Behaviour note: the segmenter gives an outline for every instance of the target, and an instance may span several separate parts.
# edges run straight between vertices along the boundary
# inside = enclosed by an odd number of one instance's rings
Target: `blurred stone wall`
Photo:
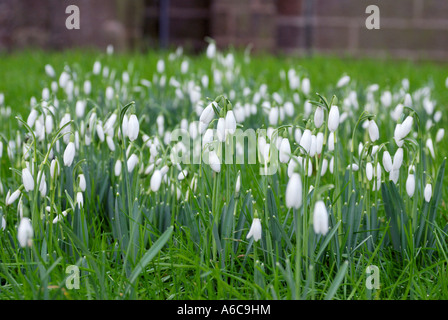
[[[214,38],[219,46],[252,46],[254,50],[273,52],[299,53],[312,52],[348,53],[352,55],[390,56],[443,60],[448,60],[448,0],[169,0],[169,45],[182,46],[197,52],[206,46],[204,39],[208,36]],[[167,0],[0,0],[0,50],[33,46],[56,49],[84,46],[104,47],[112,43],[118,49],[158,47],[160,40],[160,3]],[[81,30],[67,30],[65,26],[65,8],[71,4],[79,5],[81,13]],[[368,16],[365,12],[368,5],[377,5],[380,9],[380,30],[368,30],[364,25]]]
[[[142,36],[142,30],[144,2],[139,0],[5,0],[0,0],[0,50],[33,47],[39,47],[47,49],[59,49],[77,47],[97,47],[104,48],[109,44],[113,44],[118,51],[134,46]],[[80,30],[67,30],[65,23],[69,15],[64,12],[69,5],[77,5],[80,10]]]

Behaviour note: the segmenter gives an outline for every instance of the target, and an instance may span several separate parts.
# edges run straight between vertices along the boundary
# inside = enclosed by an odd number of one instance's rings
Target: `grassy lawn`
[[[0,53],[0,93],[4,93],[4,104],[0,106],[0,223],[5,218],[6,228],[0,228],[0,299],[417,299],[448,299],[448,233],[447,183],[445,175],[446,137],[436,138],[448,122],[446,112],[448,104],[448,64],[330,57],[274,57],[270,55],[218,52],[213,57],[191,56],[175,51],[109,55],[94,51],[34,52]],[[235,114],[237,129],[267,129],[273,131],[262,148],[256,139],[256,163],[222,162],[223,153],[234,148],[228,137],[203,146],[197,122],[210,102],[216,102],[208,128],[216,128],[229,111]],[[172,154],[180,149],[205,156],[216,152],[220,159],[219,170],[206,163],[175,163]],[[312,151],[303,144],[306,129],[316,140],[322,136],[321,151]],[[189,132],[191,145],[173,142],[175,128]],[[258,218],[261,224],[261,240],[246,236]],[[276,154],[286,140],[290,148],[286,161],[276,161]],[[69,143],[76,144],[73,163],[66,164]],[[397,168],[388,169],[383,159],[387,149]],[[333,105],[338,107],[337,129],[331,130]],[[380,137],[373,140],[368,121],[376,123]],[[323,109],[323,125],[316,124],[315,109]],[[277,168],[274,174],[260,175],[268,164]],[[138,120],[137,139],[132,138],[136,124],[130,120],[134,113]],[[409,131],[397,139],[397,132],[401,132],[410,119]],[[20,190],[20,196],[8,204],[14,190]],[[44,67],[49,64],[56,71],[53,78]],[[249,156],[250,146],[236,144]],[[124,119],[131,124],[126,130],[119,125]],[[20,229],[25,218],[29,218],[29,228]],[[100,62],[99,74],[93,72],[95,62]],[[294,174],[298,174],[300,185],[292,183]],[[317,224],[326,225],[323,232],[316,231]],[[62,81],[60,75],[65,69],[68,81]],[[79,288],[73,277],[79,269]],[[316,212],[320,200],[326,210]],[[29,169],[32,178],[25,179],[25,168]],[[330,148],[329,138],[334,136],[334,148]],[[339,82],[343,76],[349,76],[346,84]],[[392,115],[400,103],[404,108]],[[301,198],[296,207],[288,204]],[[391,177],[394,169],[397,175],[395,183]],[[292,112],[287,111],[287,103],[292,103]],[[33,109],[37,116],[28,117]]]

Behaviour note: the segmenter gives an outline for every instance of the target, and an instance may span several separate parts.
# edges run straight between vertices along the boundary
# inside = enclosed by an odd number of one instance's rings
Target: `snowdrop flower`
[[[337,106],[332,106],[329,113],[328,124],[328,129],[332,132],[333,132],[338,128],[339,124],[339,110]]]
[[[46,64],[45,67],[45,71],[46,73],[49,77],[54,78],[56,74],[54,69],[50,64]]]
[[[314,121],[316,128],[320,128],[322,126],[324,119],[324,112],[322,107],[318,106],[316,109],[314,116]]]
[[[225,126],[226,132],[231,133],[229,134],[234,134],[236,130],[236,122],[234,113],[232,110],[228,110],[226,115],[225,122]]]
[[[287,116],[292,117],[294,114],[294,106],[292,102],[288,101],[284,103],[284,110]]]
[[[380,99],[382,104],[386,107],[389,107],[391,105],[392,101],[392,95],[390,91],[384,91],[382,94]]]
[[[281,163],[286,163],[289,161],[291,153],[291,149],[289,139],[285,138],[283,139],[282,139],[279,150],[279,159]]]
[[[47,192],[47,188],[45,172],[43,171],[39,171],[37,177],[37,181],[39,184],[39,192],[41,193],[42,197],[45,197]]]
[[[316,153],[317,149],[317,139],[315,135],[312,135],[311,138],[311,143],[309,153],[310,157],[314,157]]]
[[[235,186],[235,193],[238,194],[239,194],[241,186],[241,175],[239,171],[236,181]]]
[[[286,201],[286,207],[288,208],[292,208],[299,209],[302,204],[302,184],[300,174],[296,172],[293,172],[288,182],[286,189],[285,199]]]
[[[277,125],[279,116],[279,111],[277,107],[274,107],[270,109],[269,114],[269,119],[268,117],[269,123],[270,125],[275,126]]]
[[[442,112],[439,110],[435,112],[434,116],[434,120],[437,124],[442,118]]]
[[[206,50],[206,56],[210,59],[214,58],[216,53],[216,44],[214,42],[210,42]]]
[[[414,173],[409,173],[408,176],[406,183],[406,191],[409,197],[412,197],[414,193],[415,189],[415,177]]]
[[[50,173],[51,179],[53,179],[58,176],[60,172],[59,163],[57,159],[53,159],[51,162],[50,167]]]
[[[90,81],[89,80],[85,80],[83,86],[84,93],[87,95],[90,95],[92,86]]]
[[[93,73],[94,75],[98,75],[100,73],[101,69],[101,63],[99,61],[95,61],[94,65],[93,66]]]
[[[117,160],[114,167],[114,173],[117,178],[121,173],[122,168],[122,164],[121,160]]]
[[[32,242],[33,234],[34,234],[30,219],[25,217],[21,219],[18,229],[18,233],[17,235],[19,243],[21,247],[30,247],[32,246]]]
[[[334,143],[335,139],[334,141],[334,133],[332,132],[330,132],[328,139],[328,150],[330,151],[334,151],[335,146]]]
[[[76,203],[80,209],[83,207],[84,201],[82,192],[77,192],[76,197]]]
[[[137,139],[139,132],[139,122],[137,116],[134,114],[132,114],[129,119],[129,121],[127,131],[127,136],[129,137],[130,141],[134,141]]]
[[[359,166],[357,164],[353,163],[353,164],[347,166],[348,171],[349,170],[352,169],[353,171],[357,171],[359,170]]]
[[[324,136],[322,132],[319,132],[316,137],[316,154],[320,155],[322,153],[324,138]]]
[[[38,116],[38,114],[37,110],[33,108],[28,116],[27,121],[27,125],[30,127],[32,127],[34,124]]]
[[[68,167],[69,167],[72,165],[75,155],[75,146],[73,142],[69,142],[64,152],[63,161],[64,159],[64,165]]]
[[[410,94],[408,93],[406,93],[404,100],[404,106],[411,107],[412,105],[412,98]]]
[[[150,181],[150,187],[153,192],[157,192],[159,189],[161,184],[162,178],[163,177],[162,172],[158,169],[156,169],[153,174]]]
[[[113,99],[114,95],[114,89],[110,86],[109,85],[106,89],[106,98],[109,102],[110,101]]]
[[[386,172],[390,172],[391,171],[393,166],[392,159],[389,152],[388,151],[384,151],[382,160],[383,166]]]
[[[337,87],[340,88],[348,84],[350,80],[350,77],[347,75],[345,75],[339,79],[337,83]]]
[[[302,146],[304,150],[308,153],[310,152],[311,144],[311,138],[312,134],[310,130],[308,129],[306,129],[303,133],[303,134],[300,140],[300,146]]]
[[[75,107],[76,114],[78,118],[82,118],[84,115],[85,110],[87,102],[82,100],[78,100]]]
[[[334,155],[330,160],[329,167],[330,173],[333,174],[334,170]]]
[[[106,142],[110,151],[114,152],[115,150],[115,146],[112,136],[108,135],[106,137]]]
[[[26,192],[33,191],[34,189],[34,180],[32,175],[29,169],[28,168],[24,168],[23,170],[22,168],[22,181]]]
[[[322,162],[321,172],[321,176],[324,176],[328,168],[328,161],[325,157]]]
[[[375,121],[370,119],[368,129],[370,138],[372,142],[374,142],[379,139],[379,130],[377,125]]]
[[[218,156],[214,150],[210,152],[209,153],[209,160],[208,158],[209,164],[212,170],[218,173],[220,172],[221,166],[220,160]]]
[[[373,177],[373,166],[371,162],[368,162],[366,165],[366,176],[369,182],[370,181],[371,181]]]
[[[219,141],[221,142],[225,141],[225,119],[223,118],[219,118],[217,125],[217,136]]]
[[[158,73],[163,73],[165,69],[165,65],[164,61],[160,59],[161,60],[158,60],[156,68]]]
[[[310,80],[308,78],[304,78],[302,81],[301,87],[302,91],[305,95],[308,95],[310,91]]]
[[[402,148],[398,148],[394,156],[392,167],[392,170],[399,170],[402,164],[403,160],[403,150]]]
[[[424,197],[426,202],[430,202],[432,195],[432,186],[429,182],[428,184],[426,184],[424,191]]]
[[[105,139],[105,135],[103,127],[101,121],[98,121],[100,122],[96,124],[96,130],[98,137],[102,143]]]
[[[294,139],[296,143],[300,144],[300,141],[302,136],[302,132],[300,128],[295,128],[294,133]]]
[[[78,184],[82,192],[85,192],[86,188],[86,180],[84,174],[80,174],[78,177]]]
[[[443,128],[439,128],[436,134],[436,138],[435,139],[437,143],[441,141],[443,138],[445,133],[445,129]],[[1,154],[0,156],[1,158]]]
[[[432,139],[430,138],[429,137],[426,141],[426,146],[428,149],[433,159],[435,158],[435,153]]]
[[[188,176],[188,171],[184,169],[184,170],[181,171],[178,175],[178,180],[182,181],[183,180]]]
[[[158,132],[159,136],[163,136],[164,130],[164,119],[163,115],[160,114],[156,119],[156,121],[158,128]]]
[[[0,230],[1,228],[3,232],[4,231],[6,227],[6,221],[2,215],[2,217],[0,226]]]
[[[408,115],[401,125],[399,135],[400,140],[406,137],[410,132],[412,128],[413,124],[413,117]]]
[[[128,160],[127,163],[127,168],[129,173],[133,172],[133,171],[135,167],[139,161],[139,160],[137,156],[138,155],[132,154]]]
[[[314,207],[313,216],[313,225],[314,231],[316,234],[320,234],[325,235],[328,231],[329,228],[328,223],[328,215],[326,207],[323,201],[321,200],[320,200],[315,203]]]
[[[395,185],[398,181],[399,175],[399,170],[391,170],[389,176],[389,180],[393,182],[394,182]]]
[[[262,233],[262,229],[261,222],[259,218],[254,218],[250,229],[246,237],[248,239],[252,237],[253,237],[254,241],[258,242],[261,238]]]

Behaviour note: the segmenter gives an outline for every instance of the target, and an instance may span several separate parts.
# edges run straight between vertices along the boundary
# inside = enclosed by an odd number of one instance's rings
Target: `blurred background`
[[[44,49],[57,50],[76,47],[93,47],[104,48],[111,43],[117,51],[144,50],[151,48],[168,48],[180,46],[193,52],[203,50],[207,44],[206,37],[213,37],[219,47],[251,47],[253,51],[275,53],[300,54],[326,53],[355,56],[392,57],[444,61],[448,61],[448,0],[208,0],[0,0],[0,52],[39,47]],[[65,7],[74,4],[80,8],[80,30],[68,30],[64,25],[69,14],[65,14]],[[380,10],[380,30],[368,30],[364,24],[368,16],[365,9],[370,5],[377,5]]]

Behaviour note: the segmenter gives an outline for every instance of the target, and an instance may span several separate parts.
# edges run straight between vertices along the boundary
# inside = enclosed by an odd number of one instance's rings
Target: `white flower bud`
[[[212,170],[218,173],[219,172],[220,172],[221,167],[221,163],[219,158],[215,151],[214,150],[210,152],[209,153],[209,160],[208,158],[209,164]]]
[[[153,174],[150,181],[150,187],[153,192],[157,192],[159,190],[162,180],[163,175],[162,174],[160,170],[156,169]]]
[[[254,218],[250,229],[246,237],[248,239],[252,237],[253,237],[256,242],[260,240],[261,238],[262,233],[262,229],[261,222],[259,218]]]
[[[392,159],[389,152],[388,151],[384,151],[382,160],[383,166],[386,172],[390,172],[392,170],[393,162],[392,164]]]
[[[395,154],[393,159],[392,170],[399,170],[402,164],[403,160],[403,150],[402,148],[398,148]]]
[[[22,168],[22,181],[26,192],[33,191],[34,189],[34,180],[32,175],[29,169],[28,168],[24,168],[23,170]]]
[[[368,126],[369,134],[370,138],[372,142],[374,142],[379,139],[379,130],[377,125],[375,121],[374,120],[370,120],[369,123],[369,128]]]
[[[330,110],[329,114],[328,123],[328,129],[332,132],[336,131],[339,125],[339,111],[338,107],[333,105]]]
[[[226,115],[225,122],[225,126],[226,132],[231,133],[229,134],[234,134],[236,130],[236,122],[234,112],[231,110],[229,110]]]
[[[132,114],[129,119],[129,121],[127,131],[127,136],[129,137],[130,141],[133,141],[137,139],[139,132],[139,122],[137,116],[134,114]]]
[[[371,181],[373,177],[373,166],[371,162],[368,162],[366,165],[366,176],[369,182],[370,181]]]
[[[122,168],[122,164],[121,160],[117,160],[114,167],[114,173],[117,178],[121,173]]]
[[[316,234],[320,234],[324,235],[328,232],[329,228],[328,223],[328,215],[326,207],[323,201],[321,200],[320,200],[315,203],[314,207],[313,216],[313,225],[314,231]]]
[[[285,195],[286,205],[287,208],[292,208],[299,209],[302,204],[302,185],[301,178],[299,173],[293,172],[288,182]]]
[[[279,161],[282,163],[286,163],[290,160],[291,150],[290,143],[288,139],[286,138],[284,139],[282,139],[279,150]]]
[[[80,174],[78,177],[78,184],[82,192],[85,192],[86,188],[86,180],[84,174]]]
[[[424,197],[426,202],[430,202],[432,195],[432,186],[429,182],[425,187],[424,192]]]
[[[17,235],[19,243],[21,247],[31,247],[32,245],[32,239],[34,234],[30,219],[25,217],[21,219],[18,229],[18,231]]]
[[[73,142],[69,142],[64,152],[63,161],[64,159],[64,165],[68,167],[69,167],[72,165],[75,155],[75,146]]]
[[[312,135],[310,130],[308,129],[306,129],[303,133],[303,134],[300,141],[300,146],[302,146],[304,150],[308,153],[310,152],[311,144],[311,137]]]
[[[406,183],[406,191],[409,197],[412,197],[414,193],[415,189],[415,175],[412,173],[411,172],[408,176]]]
[[[316,128],[320,128],[322,126],[324,119],[324,112],[322,107],[318,106],[316,109],[314,116],[314,121]]]

